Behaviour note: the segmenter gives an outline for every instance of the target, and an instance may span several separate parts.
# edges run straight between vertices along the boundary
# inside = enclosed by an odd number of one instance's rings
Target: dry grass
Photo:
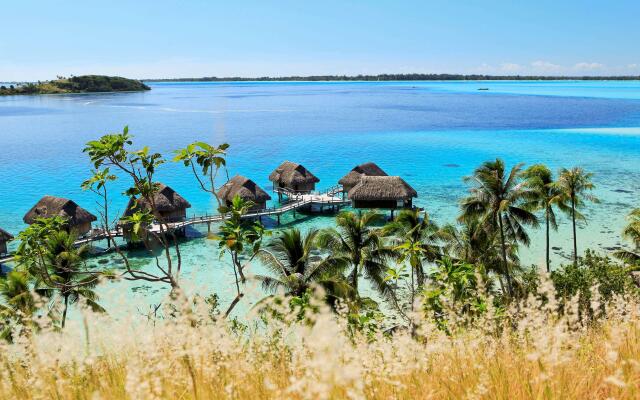
[[[514,328],[496,333],[496,320],[489,316],[457,334],[448,336],[439,331],[428,321],[419,321],[422,340],[415,340],[403,332],[389,338],[378,336],[374,341],[347,335],[344,321],[325,311],[309,317],[316,321],[312,326],[272,321],[266,326],[239,333],[221,322],[209,322],[199,308],[181,318],[146,322],[138,316],[117,321],[86,314],[84,321],[72,322],[63,334],[46,330],[12,345],[5,345],[0,354],[0,398],[13,399],[309,399],[359,398],[374,399],[640,399],[640,323],[637,304],[618,298],[603,323],[586,329],[574,316],[561,317],[535,301],[523,304]]]

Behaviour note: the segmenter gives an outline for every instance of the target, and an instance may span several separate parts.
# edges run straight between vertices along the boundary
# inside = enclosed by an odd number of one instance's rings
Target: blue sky
[[[640,74],[640,1],[619,0],[611,1],[514,0],[508,1],[348,1],[199,1],[130,0],[92,1],[0,0],[0,81],[48,79],[61,75],[93,73],[121,75],[134,78],[335,74],[420,73],[462,73],[572,75]]]

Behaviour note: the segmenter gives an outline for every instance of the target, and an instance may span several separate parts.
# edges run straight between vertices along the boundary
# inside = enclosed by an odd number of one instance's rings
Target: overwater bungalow
[[[398,209],[412,208],[412,199],[417,196],[417,192],[399,176],[362,176],[359,183],[348,192],[348,199],[352,201],[353,208],[367,208],[390,209],[393,217],[393,210]]]
[[[285,189],[297,193],[307,193],[315,190],[315,184],[321,180],[310,172],[303,166],[301,164],[285,161],[269,175],[269,179],[273,184],[274,191],[278,191],[278,189]]]
[[[266,209],[266,202],[271,199],[270,195],[266,192],[253,181],[243,176],[237,175],[232,178],[220,188],[217,194],[220,199],[226,206],[230,206],[235,196],[237,195],[244,200],[250,201],[254,203],[254,205],[251,209],[252,211]]]
[[[22,220],[27,224],[33,224],[39,218],[49,218],[58,216],[67,220],[67,227],[71,230],[75,230],[78,234],[83,235],[90,231],[92,222],[96,221],[97,217],[86,210],[73,201],[65,198],[50,196],[44,196],[40,201],[27,212]]]
[[[164,219],[165,222],[178,222],[186,219],[186,210],[191,207],[190,203],[169,186],[159,183],[159,190],[154,194],[153,201],[160,218]],[[124,216],[130,216],[139,210],[150,210],[151,206],[145,198],[131,198],[124,213]]]
[[[9,253],[8,252],[7,247],[7,243],[13,239],[14,237],[13,235],[6,231],[1,228],[0,229],[0,255]]]
[[[366,162],[368,163],[361,164],[355,167],[346,175],[337,182],[342,185],[344,193],[347,193],[360,182],[362,176],[387,176],[388,174],[384,171],[376,164],[372,162]]]

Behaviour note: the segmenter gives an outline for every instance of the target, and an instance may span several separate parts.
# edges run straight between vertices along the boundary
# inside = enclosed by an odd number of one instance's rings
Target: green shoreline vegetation
[[[367,75],[327,75],[264,77],[222,77],[176,78],[144,79],[143,82],[216,82],[239,81],[488,81],[511,80],[539,80],[543,81],[566,80],[612,80],[617,81],[640,80],[640,76],[548,76],[526,75],[487,75],[473,74],[469,75],[459,74],[423,74],[415,73],[413,74],[389,74]]]
[[[59,77],[55,80],[32,83],[20,83],[0,86],[0,95],[24,95],[47,94],[84,93],[119,92],[145,91],[150,89],[147,85],[140,81],[121,77],[97,75],[83,75],[85,76]]]
[[[86,245],[74,246],[77,235],[61,217],[41,218],[20,233],[15,269],[0,280],[0,361],[11,374],[0,374],[0,398],[33,398],[39,390],[69,398],[184,398],[419,398],[429,393],[435,398],[487,398],[489,393],[500,393],[499,398],[588,398],[637,398],[640,379],[640,322],[638,318],[640,255],[640,210],[631,211],[622,236],[632,245],[606,256],[580,248],[575,226],[587,220],[584,204],[594,202],[592,174],[578,167],[561,169],[556,175],[543,164],[508,166],[499,159],[484,162],[467,177],[468,195],[461,200],[458,220],[441,226],[422,209],[405,209],[389,222],[376,210],[338,212],[335,227],[305,232],[292,228],[269,232],[260,221],[243,218],[255,204],[236,195],[230,204],[218,199],[218,176],[226,176],[227,144],[192,143],[176,151],[172,160],[146,146],[137,148],[127,128],[87,143],[84,150],[91,162],[91,175],[81,186],[96,193],[104,232],[112,244],[113,227],[107,213],[112,180],[125,179],[129,188],[124,194],[141,206],[119,220],[132,239],[141,243],[156,263],[139,270],[118,245],[110,247],[123,262],[117,270],[106,270],[86,264]],[[180,241],[154,200],[161,187],[154,175],[173,161],[191,171],[194,183],[211,196],[225,218],[209,238],[218,242],[220,254],[232,260],[234,299],[221,299],[218,293],[188,294],[182,290]],[[171,287],[170,295],[144,315],[132,315],[120,320],[107,318],[94,288],[102,280],[126,279]],[[548,256],[560,212],[572,220],[573,254],[571,262],[551,268]],[[530,244],[528,229],[544,228],[548,258],[542,267],[521,265],[517,249]],[[244,321],[232,316],[233,309],[256,282],[267,295],[251,310],[257,317]],[[260,260],[266,269],[265,275],[249,275],[247,267],[254,260]],[[83,309],[82,321],[67,321],[67,310],[73,306]],[[359,284],[366,280],[377,294],[376,299],[365,296]]]

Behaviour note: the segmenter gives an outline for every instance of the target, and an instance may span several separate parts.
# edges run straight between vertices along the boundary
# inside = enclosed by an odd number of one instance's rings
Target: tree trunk
[[[230,314],[234,308],[236,306],[243,296],[243,294],[239,292],[232,302],[225,313],[225,316],[223,317],[227,318]]]
[[[417,280],[418,288],[424,287],[424,272],[422,264],[422,262],[418,262],[416,268],[416,276]]]
[[[412,271],[411,276],[411,309],[412,313],[414,310],[415,296],[415,292],[414,275]],[[416,270],[417,272],[417,269]]]
[[[550,226],[549,213],[547,210],[546,217],[546,268],[548,274],[550,271]]]
[[[572,214],[572,222],[573,236],[574,258],[574,266],[576,266],[577,268],[578,262],[577,241],[576,225],[575,208],[575,201],[574,197],[571,198]]]
[[[358,267],[359,266],[355,265],[353,271],[351,275],[351,284],[357,296],[358,294]]]
[[[238,271],[239,277],[240,275],[240,280],[243,284],[246,282],[246,278],[243,272],[241,263],[240,263],[238,255],[235,251],[232,258],[234,264]]]
[[[502,220],[501,215],[498,215],[499,226],[500,230],[501,242],[501,246],[504,272],[506,276],[507,282],[507,287],[509,296],[513,296],[513,290],[511,278],[509,271],[506,250],[506,243],[504,235],[503,223]]]
[[[104,215],[105,228],[108,232],[109,231],[109,227],[108,206],[108,194],[106,188],[106,184],[104,187],[104,198],[105,202],[104,207],[105,212]],[[107,234],[107,248],[110,248],[112,244],[115,246],[115,241],[112,241],[110,234]]]
[[[67,312],[68,308],[68,301],[69,295],[67,294],[68,295],[64,295],[64,307],[63,312],[61,325],[63,329],[64,329],[66,321]]]

